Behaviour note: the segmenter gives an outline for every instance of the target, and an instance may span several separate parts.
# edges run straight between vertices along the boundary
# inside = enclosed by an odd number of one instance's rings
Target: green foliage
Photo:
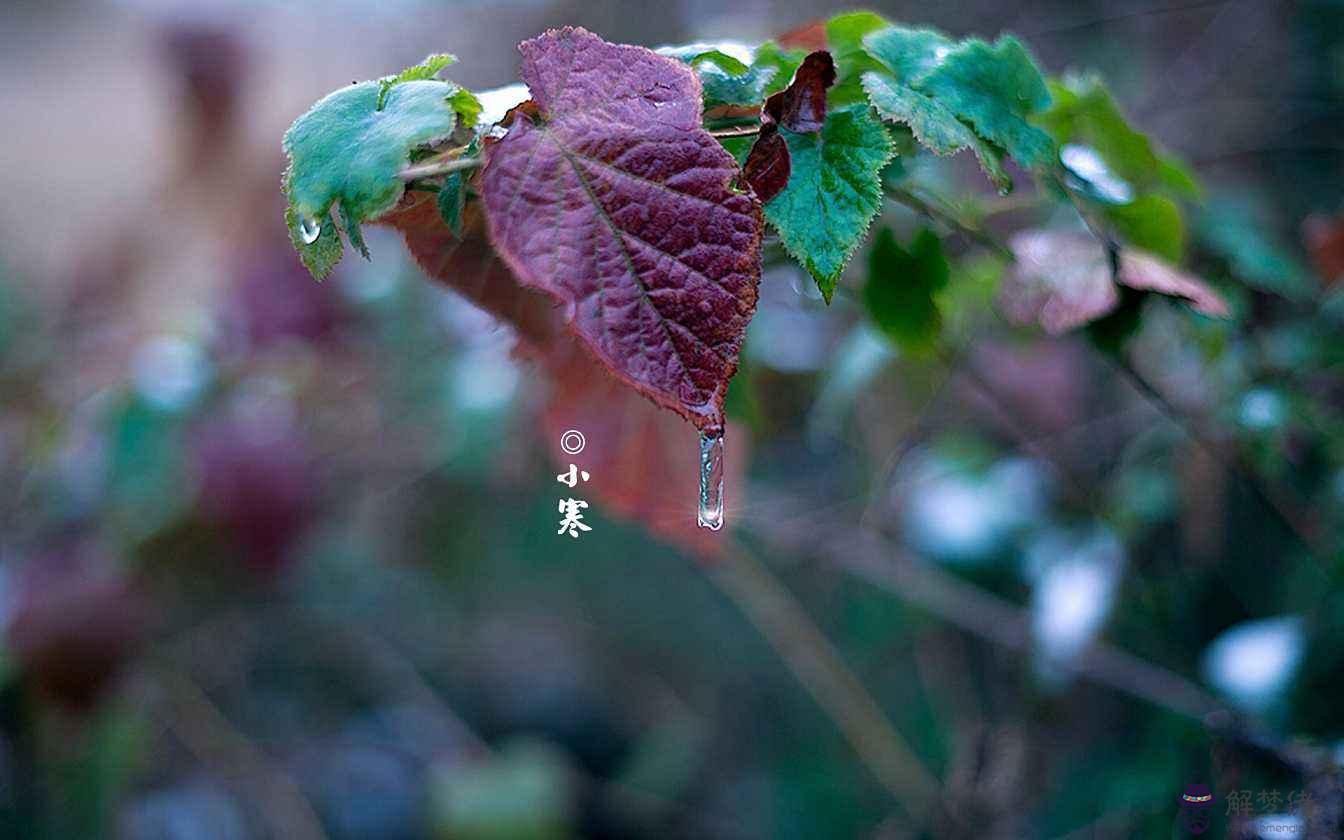
[[[1000,192],[1009,191],[1011,182],[1001,166],[997,149],[1003,149],[1026,168],[1040,170],[1054,164],[1054,144],[1049,136],[1029,123],[1032,116],[1050,105],[1050,94],[1042,75],[1025,48],[1015,39],[1004,35],[993,46],[974,38],[958,44],[933,30],[890,27],[867,34],[862,41],[882,69],[863,73],[863,86],[874,106],[886,120],[908,124],[922,144],[941,156],[970,147]]]
[[[1180,208],[1169,198],[1163,195],[1148,193],[1127,204],[1107,206],[1104,213],[1125,240],[1136,247],[1155,253],[1172,262],[1179,262],[1184,255],[1186,235],[1185,226]]]
[[[937,348],[943,320],[934,296],[948,284],[950,269],[939,239],[931,230],[923,229],[915,237],[908,250],[902,248],[889,228],[884,228],[876,235],[868,260],[868,277],[864,292],[864,301],[869,315],[886,336],[905,351],[928,356]]]
[[[750,65],[719,49],[704,49],[698,46],[660,48],[661,53],[690,64],[696,71],[702,86],[704,107],[706,111],[727,106],[735,106],[745,109],[759,108],[768,95],[785,87],[804,56],[801,51],[784,51],[771,41],[756,48]]]
[[[1053,144],[1049,136],[1029,123],[1031,114],[1049,107],[1050,95],[1040,71],[1022,44],[1010,36],[1003,36],[992,46],[977,39],[970,39],[948,52],[928,74],[914,82],[915,86],[938,99],[953,112],[973,125],[981,136],[1005,150],[1024,167],[1032,169],[1043,168],[1053,163]]]
[[[827,44],[836,65],[837,82],[830,92],[829,100],[837,105],[864,101],[864,92],[861,85],[861,77],[866,72],[883,69],[881,64],[867,53],[863,41],[865,36],[890,25],[885,19],[873,12],[861,11],[834,16],[825,24]]]
[[[758,68],[772,68],[776,71],[765,88],[766,95],[785,89],[806,55],[804,50],[786,49],[771,41],[767,41],[756,49],[752,66]]]
[[[464,88],[460,88],[447,99],[460,118],[460,123],[465,126],[474,126],[479,120],[483,107],[478,98],[471,92]]]
[[[1198,198],[1198,185],[1179,160],[1157,153],[1148,137],[1131,127],[1101,79],[1089,76],[1050,81],[1051,107],[1036,118],[1036,123],[1049,133],[1061,147],[1071,144],[1087,147],[1099,155],[1111,172],[1139,193],[1162,188],[1178,197]]]
[[[343,256],[344,247],[335,225],[328,214],[323,216],[319,222],[320,232],[316,240],[310,243],[306,241],[303,225],[313,222],[305,222],[292,203],[286,208],[285,219],[291,242],[298,253],[302,262],[312,276],[319,280],[326,277]]]
[[[863,86],[878,114],[886,120],[907,125],[917,140],[936,155],[950,155],[967,148],[972,149],[986,174],[1001,193],[1011,190],[1012,182],[1004,168],[997,152],[942,104],[909,86],[896,81],[886,74],[869,72],[863,75]]]
[[[379,80],[379,92],[376,109],[381,111],[384,106],[387,92],[395,86],[404,82],[436,79],[441,71],[451,64],[456,62],[456,57],[450,54],[432,54],[419,64],[407,68],[397,74]]]
[[[363,252],[357,225],[389,210],[401,196],[404,186],[397,173],[409,162],[412,150],[450,136],[459,116],[451,100],[461,89],[449,82],[420,79],[400,82],[385,91],[381,82],[366,82],[348,86],[325,97],[293,124],[284,137],[284,148],[291,161],[284,182],[289,199],[287,218],[292,236],[297,235],[301,256],[315,276],[324,276],[339,257],[339,244],[323,244],[321,237],[308,249],[301,231],[306,220],[325,219],[336,203],[353,246]],[[322,224],[322,236],[326,235],[329,223]]]
[[[462,229],[462,213],[465,201],[465,186],[462,172],[453,172],[446,176],[437,196],[437,204],[441,217],[455,235],[460,237]]]
[[[792,158],[792,174],[787,187],[764,208],[767,221],[777,230],[786,249],[813,275],[824,297],[829,303],[839,276],[882,205],[883,197],[879,174],[894,152],[884,127],[873,119],[865,106],[848,106],[830,110],[820,134],[800,134],[781,129]]]

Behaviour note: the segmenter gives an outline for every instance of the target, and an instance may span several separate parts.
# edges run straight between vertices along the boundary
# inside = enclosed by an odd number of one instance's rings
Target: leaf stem
[[[886,191],[890,198],[914,211],[931,219],[943,222],[979,244],[1010,260],[1015,260],[1013,252],[1003,243],[979,227],[963,220],[950,211],[933,205],[908,190],[897,188]]]
[[[404,181],[409,181],[449,174],[455,172],[473,169],[483,165],[483,159],[479,157],[460,157],[444,160],[440,159],[407,167],[398,173],[398,178]]]
[[[714,138],[727,138],[751,136],[759,134],[760,130],[760,125],[748,125],[748,126],[711,130],[709,132]]]

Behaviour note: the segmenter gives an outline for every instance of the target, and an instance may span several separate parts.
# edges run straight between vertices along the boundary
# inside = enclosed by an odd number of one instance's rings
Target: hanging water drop
[[[317,220],[306,217],[301,217],[300,222],[300,232],[302,241],[306,245],[311,245],[317,241],[321,234],[322,230],[321,223]]]
[[[700,458],[698,524],[702,527],[719,531],[723,523],[724,444],[722,430],[713,432],[702,432],[699,439]]]

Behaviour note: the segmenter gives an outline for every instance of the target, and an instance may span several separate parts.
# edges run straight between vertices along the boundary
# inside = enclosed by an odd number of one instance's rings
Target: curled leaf
[[[398,174],[409,162],[412,150],[449,137],[459,117],[450,100],[461,88],[449,82],[421,79],[401,82],[384,90],[381,82],[362,82],[331,93],[296,121],[286,133],[283,144],[290,161],[283,183],[289,199],[288,224],[306,264],[320,279],[339,258],[339,241],[326,246],[321,242],[331,224],[328,218],[335,204],[355,249],[363,251],[357,226],[394,207],[405,188]],[[321,235],[311,242],[305,232],[321,225]]]
[[[686,65],[643,48],[609,43],[582,28],[555,29],[520,45],[524,58],[522,74],[536,105],[536,116],[517,118],[505,137],[487,147],[481,186],[492,242],[523,285],[547,292],[564,304],[569,326],[610,370],[656,403],[677,412],[704,430],[722,427],[723,401],[758,294],[761,207],[753,195],[732,189],[739,170],[732,157],[701,126],[700,85]]]
[[[801,133],[808,133],[820,131],[826,119],[826,94],[836,78],[834,62],[828,52],[817,51],[808,55],[795,73],[787,88],[770,96],[765,103],[762,115],[762,122],[773,122],[790,131]]]
[[[376,106],[377,110],[382,110],[387,92],[393,87],[404,82],[436,79],[439,73],[449,65],[456,62],[456,57],[450,54],[432,54],[419,64],[407,68],[397,74],[379,80],[380,88]]]
[[[1228,317],[1228,307],[1219,295],[1200,279],[1180,271],[1149,253],[1126,248],[1117,254],[1113,274],[1111,257],[1097,240],[1088,234],[1062,231],[1030,231],[1016,235],[1010,242],[1016,261],[1005,277],[998,301],[1006,316],[1017,324],[1037,324],[1050,334],[1060,334],[1097,320],[1116,310],[1122,300],[1116,283],[1137,291],[1152,292],[1185,300],[1199,313],[1213,317]]]
[[[763,126],[743,165],[743,175],[762,202],[769,202],[787,186],[791,169],[790,155],[787,143],[775,124],[768,124]]]

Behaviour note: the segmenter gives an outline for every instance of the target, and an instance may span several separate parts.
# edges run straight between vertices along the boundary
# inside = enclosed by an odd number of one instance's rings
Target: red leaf
[[[801,25],[782,34],[776,39],[780,46],[789,49],[821,50],[827,46],[827,37],[825,20],[817,19]]]
[[[456,236],[441,218],[434,195],[430,193],[408,192],[396,208],[376,221],[394,228],[402,234],[409,252],[427,275],[454,290],[483,310],[513,327],[530,347],[542,351],[553,343],[560,328],[553,301],[545,295],[520,287],[512,274],[496,254],[487,237],[485,220],[478,201],[468,202],[463,209],[461,234]]]
[[[1303,238],[1309,255],[1317,271],[1329,286],[1344,276],[1344,217],[1328,217],[1314,214],[1303,221]]]
[[[744,176],[762,203],[767,203],[786,187],[791,173],[791,156],[786,142],[775,124],[771,123],[763,126],[743,165]]]
[[[556,384],[542,414],[542,431],[551,454],[563,470],[574,462],[592,476],[581,488],[586,496],[600,500],[606,513],[642,523],[651,533],[704,559],[718,558],[727,545],[726,531],[714,532],[697,526],[695,504],[698,494],[699,448],[697,434],[671,415],[657,409],[599,369],[587,353],[556,346],[545,360]],[[725,438],[725,486],[734,507],[741,507],[749,434],[730,423]],[[562,434],[572,428],[584,432],[586,446],[579,455],[566,455],[559,445]]]
[[[466,203],[461,236],[455,236],[440,217],[433,194],[408,192],[397,208],[377,221],[401,232],[411,253],[423,270],[518,332],[521,354],[537,362],[553,385],[538,428],[559,470],[579,461],[593,475],[584,492],[612,515],[639,522],[652,533],[704,557],[718,553],[725,532],[712,532],[696,526],[695,510],[698,488],[698,448],[695,434],[677,418],[657,408],[612,376],[564,327],[560,313],[548,296],[522,287],[498,257],[488,241],[479,201]],[[726,480],[735,500],[741,499],[747,435],[730,427]],[[582,430],[589,441],[580,459],[569,456],[559,448],[560,435],[571,427]]]
[[[610,370],[654,402],[676,411],[702,429],[721,428],[723,400],[757,296],[760,268],[761,209],[755,197],[731,188],[739,169],[730,155],[700,126],[701,98],[698,80],[688,66],[642,48],[608,43],[583,29],[564,28],[522,43],[523,76],[538,107],[538,119],[518,119],[504,138],[489,147],[481,181],[491,240],[523,285],[545,291],[563,303],[570,328]]]
[[[1110,261],[1103,246],[1089,234],[1057,231],[1030,231],[1015,235],[1009,244],[1016,258],[1000,289],[999,302],[1007,317],[1018,324],[1038,323],[1047,333],[1060,334],[1101,318],[1114,310],[1120,301],[1116,282],[1140,291],[1154,292],[1186,300],[1197,312],[1214,317],[1226,317],[1229,311],[1221,297],[1201,280],[1180,271],[1145,252],[1129,249],[1120,251],[1118,269],[1113,279]]]
[[[799,67],[787,88],[772,95],[765,102],[762,115],[762,123],[776,122],[784,128],[797,133],[807,133],[821,131],[826,115],[826,90],[835,83],[836,73],[831,55],[822,49],[808,55]]]
[[[1230,311],[1220,295],[1198,278],[1180,271],[1155,256],[1137,250],[1127,249],[1121,251],[1118,270],[1115,279],[1121,284],[1137,290],[1154,292],[1186,300],[1197,312],[1212,317],[1227,318]]]

